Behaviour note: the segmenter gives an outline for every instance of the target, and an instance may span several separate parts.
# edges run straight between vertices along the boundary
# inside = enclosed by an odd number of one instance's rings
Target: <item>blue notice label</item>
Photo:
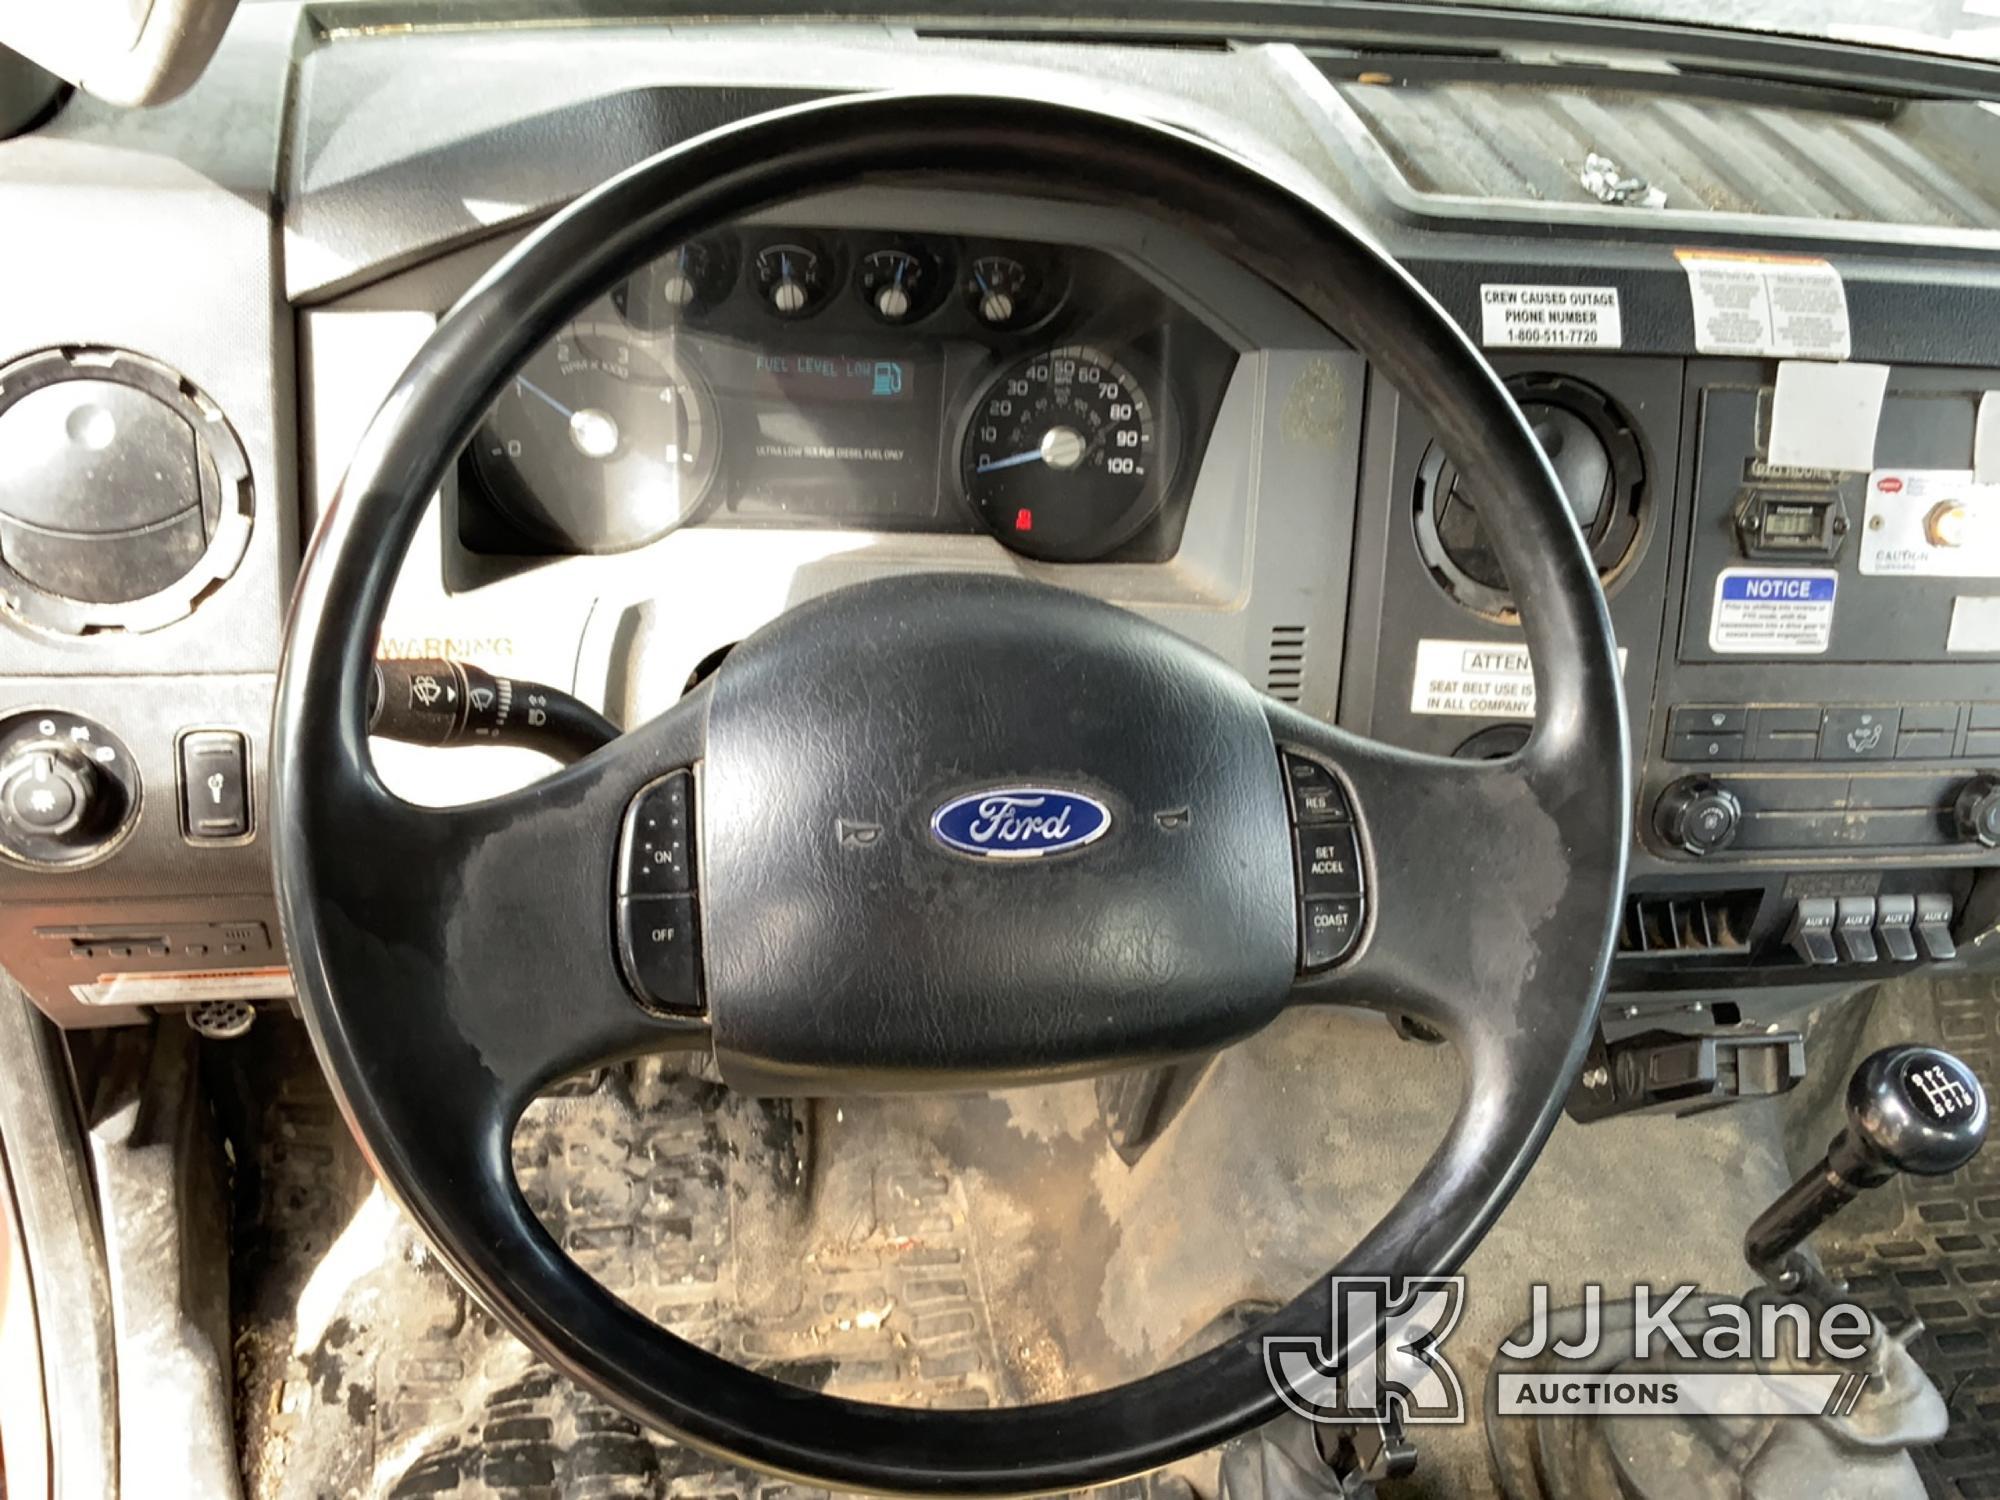
[[[1731,570],[1722,578],[1722,598],[1733,601],[1811,602],[1829,603],[1835,598],[1836,576],[1822,573],[1777,572],[1761,573],[1744,570]]]

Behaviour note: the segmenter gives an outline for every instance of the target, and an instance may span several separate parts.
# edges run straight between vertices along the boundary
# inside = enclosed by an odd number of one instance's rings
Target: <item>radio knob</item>
[[[1655,808],[1655,828],[1663,840],[1697,858],[1727,848],[1734,840],[1741,826],[1743,810],[1735,794],[1706,777],[1687,777],[1670,785],[1662,794]]]
[[[1977,843],[1988,848],[2000,847],[2000,773],[1983,772],[1971,778],[1961,789],[1955,802],[1955,820],[1958,836],[1964,841]]]

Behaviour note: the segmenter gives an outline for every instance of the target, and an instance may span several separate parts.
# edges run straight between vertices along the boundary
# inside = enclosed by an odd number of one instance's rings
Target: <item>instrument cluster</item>
[[[1236,354],[1224,340],[1122,261],[1090,249],[884,231],[750,228],[719,232],[677,247],[613,290],[542,347],[510,382],[467,447],[458,505],[460,538],[475,552],[536,555],[617,552],[648,545],[685,526],[757,526],[988,533],[1021,554],[1054,562],[1166,560],[1178,546],[1187,498]]]

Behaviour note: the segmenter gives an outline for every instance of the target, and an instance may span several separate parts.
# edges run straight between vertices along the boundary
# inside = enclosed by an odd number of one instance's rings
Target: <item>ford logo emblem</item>
[[[1043,787],[1003,787],[967,794],[941,805],[930,819],[933,836],[949,849],[979,858],[1030,859],[1080,848],[1101,838],[1111,827],[1111,812],[1102,802],[1078,793]]]

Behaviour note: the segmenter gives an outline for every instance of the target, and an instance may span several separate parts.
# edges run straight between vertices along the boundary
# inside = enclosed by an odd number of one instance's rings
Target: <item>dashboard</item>
[[[65,1026],[111,1025],[225,996],[280,1000],[289,985],[271,892],[265,794],[271,695],[298,556],[374,411],[438,319],[538,221],[616,170],[703,130],[808,96],[909,83],[1073,98],[1192,129],[1288,175],[1381,238],[1486,350],[1543,441],[1600,568],[1624,661],[1635,793],[1628,923],[1612,981],[1634,1025],[1728,1012],[1769,1020],[1907,965],[1974,962],[2000,926],[2000,720],[2000,565],[1980,434],[2000,425],[2000,198],[1993,118],[1973,103],[1920,99],[1805,108],[1648,75],[1644,87],[1780,134],[1814,173],[1714,172],[1698,132],[1635,116],[1624,87],[1592,95],[1671,189],[1658,210],[1595,200],[1564,164],[1591,144],[1528,64],[1489,84],[1412,64],[1398,82],[1290,44],[1206,50],[847,27],[508,27],[326,24],[300,5],[244,6],[207,78],[163,110],[125,115],[77,97],[44,129],[0,144],[0,203],[25,296],[0,309],[0,965]],[[500,393],[454,466],[397,583],[381,655],[445,657],[572,692],[624,725],[658,714],[740,639],[808,597],[893,571],[1016,572],[1137,610],[1217,653],[1265,692],[1361,733],[1436,755],[1506,755],[1533,722],[1532,677],[1479,505],[1415,406],[1288,297],[1166,222],[1115,213],[997,163],[984,177],[901,178],[801,200],[674,248],[575,316]],[[1706,256],[1810,264],[1839,297],[1843,365],[1883,367],[1874,447],[1833,467],[1784,461],[1772,448],[1784,347],[1730,344],[1698,310]],[[376,746],[383,779],[416,801],[465,801],[547,774],[532,752]],[[108,498],[78,527],[36,499],[78,483]],[[1844,173],[1844,143],[1923,170]],[[472,94],[436,89],[442,76],[484,78]]]
[[[775,226],[741,234],[729,229],[678,247],[606,295],[533,358],[496,405],[467,451],[459,514],[461,540],[476,552],[617,553],[658,541],[683,526],[756,526],[950,534],[983,531],[1017,554],[1049,561],[1164,561],[1177,550],[1194,473],[1234,361],[1234,350],[1127,267],[1085,248],[880,231]]]

